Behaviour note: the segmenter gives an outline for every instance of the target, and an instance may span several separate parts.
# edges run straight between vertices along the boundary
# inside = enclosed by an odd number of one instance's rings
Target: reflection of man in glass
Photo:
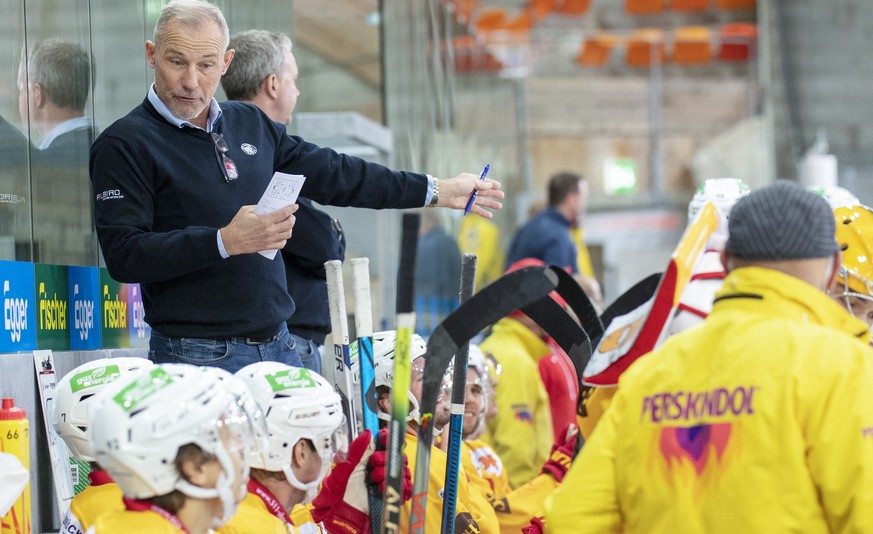
[[[42,150],[52,147],[65,146],[83,146],[85,158],[93,137],[91,118],[85,116],[85,105],[89,95],[91,83],[91,63],[87,52],[77,44],[57,39],[48,39],[35,45],[20,66],[18,83],[19,91],[19,110],[23,123],[30,123],[31,130],[41,138],[38,148]]]
[[[48,39],[31,46],[18,69],[19,111],[25,124],[29,123],[34,145],[38,148],[31,154],[34,249],[34,261],[72,265],[96,265],[96,237],[92,225],[88,161],[89,149],[94,136],[91,118],[84,114],[92,83],[92,66],[88,52],[78,44],[58,39]]]

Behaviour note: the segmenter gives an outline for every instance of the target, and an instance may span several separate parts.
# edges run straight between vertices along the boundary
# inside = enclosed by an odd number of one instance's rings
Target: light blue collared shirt
[[[167,106],[157,95],[154,84],[152,84],[147,96],[148,100],[155,108],[158,113],[169,123],[179,128],[188,127],[202,129],[186,120],[176,117]],[[213,97],[210,103],[206,124],[206,132],[211,133],[222,114],[219,104]],[[217,231],[217,244],[221,257],[227,259],[229,255],[223,243],[220,230]]]
[[[186,120],[175,117],[166,104],[161,101],[156,92],[154,84],[153,83],[148,93],[148,99],[162,117],[170,123],[179,128],[188,127],[202,129]],[[210,104],[206,125],[206,132],[209,133],[214,129],[216,123],[221,117],[222,113],[218,102],[212,97]]]
[[[62,122],[52,129],[42,142],[38,148],[44,150],[49,147],[56,138],[66,133],[79,129],[92,128],[93,123],[91,117],[85,116],[81,116]]]

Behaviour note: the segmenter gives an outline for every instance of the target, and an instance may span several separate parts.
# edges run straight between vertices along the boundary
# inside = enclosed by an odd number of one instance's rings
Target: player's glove
[[[310,513],[316,523],[322,522],[329,533],[370,533],[368,497],[365,481],[367,464],[374,452],[375,448],[370,431],[364,431],[349,445],[347,460],[334,465],[331,471],[324,480],[318,494],[312,502],[313,508]]]
[[[545,521],[542,515],[539,514],[531,518],[530,524],[522,528],[522,534],[544,534],[546,530],[545,527]]]
[[[388,432],[387,428],[380,430],[377,436],[375,452],[371,456],[366,468],[367,472],[367,484],[378,488],[380,494],[384,493],[385,487],[387,455],[386,447]],[[405,452],[402,459],[404,467],[403,494],[403,503],[411,499],[413,489],[411,472],[408,467],[408,460]]]
[[[551,474],[557,482],[561,483],[578,451],[577,444],[580,438],[577,426],[571,422],[562,433],[564,437],[563,441],[556,441],[552,448],[550,456],[544,464],[540,473],[547,474]]]

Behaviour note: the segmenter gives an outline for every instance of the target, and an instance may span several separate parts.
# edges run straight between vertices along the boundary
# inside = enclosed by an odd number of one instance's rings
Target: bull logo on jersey
[[[684,461],[691,464],[699,477],[701,475],[709,462],[721,463],[731,435],[732,423],[715,423],[713,424],[702,424],[690,427],[666,427],[661,429],[659,444],[661,453],[667,461],[668,466],[672,468],[674,463],[680,464]]]

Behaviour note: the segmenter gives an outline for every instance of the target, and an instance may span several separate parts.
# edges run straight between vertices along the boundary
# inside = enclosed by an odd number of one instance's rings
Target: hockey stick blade
[[[583,327],[578,323],[549,295],[537,301],[520,309],[553,339],[569,357],[577,373],[577,376],[580,380],[592,353],[592,348],[590,339]]]
[[[567,303],[577,317],[589,339],[601,338],[604,328],[596,308],[581,286],[571,274],[557,266],[548,267],[558,275],[559,282],[556,291]]]
[[[432,421],[442,377],[459,345],[467,342],[480,331],[512,312],[538,300],[556,288],[558,283],[557,275],[544,267],[527,267],[505,275],[484,288],[443,320],[430,337],[426,354],[420,407],[421,420],[418,432],[418,446],[417,450],[410,531],[421,533],[424,529],[430,454],[433,437]]]

